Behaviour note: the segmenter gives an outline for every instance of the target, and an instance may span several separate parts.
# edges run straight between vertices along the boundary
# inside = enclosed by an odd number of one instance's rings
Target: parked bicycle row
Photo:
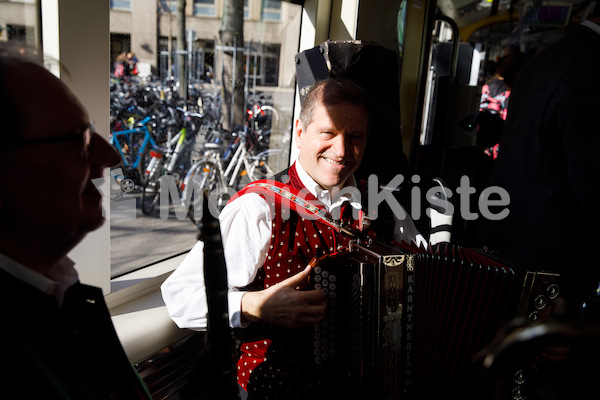
[[[271,105],[261,103],[265,100],[259,97],[254,98],[247,109],[247,123],[234,132],[225,131],[220,124],[221,101],[217,91],[206,89],[199,91],[193,107],[180,99],[175,88],[167,83],[129,82],[126,86],[117,81],[111,89],[111,143],[122,156],[122,187],[141,191],[141,209],[144,215],[158,216],[169,200],[174,207],[186,210],[192,220],[203,190],[207,189],[212,192],[219,210],[224,206],[230,195],[251,181],[272,175],[274,170],[268,164],[278,155],[276,150],[269,150],[270,128],[272,121],[279,116]],[[161,186],[167,188],[161,192]]]

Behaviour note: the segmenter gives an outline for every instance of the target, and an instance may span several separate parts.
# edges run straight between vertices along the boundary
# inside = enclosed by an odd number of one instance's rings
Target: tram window
[[[182,184],[193,182],[185,179],[186,175],[207,178],[199,184],[215,190],[221,183],[219,176],[223,172],[229,195],[249,181],[286,167],[289,159],[294,99],[295,72],[294,55],[298,50],[302,6],[275,0],[239,0],[242,17],[244,42],[237,44],[238,60],[228,57],[234,47],[221,41],[222,21],[232,16],[226,14],[228,1],[201,0],[187,1],[185,11],[185,36],[177,37],[181,24],[175,0],[160,0],[157,14],[135,5],[145,0],[111,1],[111,128],[113,144],[122,154],[124,164],[111,170],[111,181],[118,189],[119,202],[111,201],[111,277],[115,277],[188,251],[196,243],[197,227],[190,218],[178,211],[187,209],[193,214],[193,208],[175,208],[181,202]],[[228,88],[228,72],[231,65],[240,67],[236,79],[244,78],[245,86],[232,101],[222,93]],[[245,143],[248,151],[236,168],[227,169],[235,150]],[[163,203],[157,185],[170,185],[169,204]],[[183,127],[186,131],[180,150],[175,150]],[[135,56],[135,66],[127,56],[127,52]],[[143,147],[144,134],[150,144]],[[151,204],[150,197],[158,198],[156,204]],[[244,108],[231,112],[232,107]]]
[[[17,1],[13,0],[4,5],[0,14],[0,40],[4,40],[20,42],[29,47],[39,47],[39,29],[36,8],[36,0],[21,0]]]

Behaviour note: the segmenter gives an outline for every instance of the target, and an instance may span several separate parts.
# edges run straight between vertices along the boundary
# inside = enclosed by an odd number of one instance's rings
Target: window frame
[[[191,332],[178,328],[169,317],[160,294],[160,285],[181,262],[185,254],[152,265],[111,280],[110,239],[110,217],[109,196],[103,196],[103,206],[107,221],[102,227],[88,235],[69,255],[74,260],[82,282],[99,287],[103,290],[119,337],[130,360],[135,363]],[[61,78],[79,98],[86,107],[100,134],[108,141],[109,133],[109,86],[106,81],[110,73],[110,3],[105,0],[89,0],[82,2],[75,0],[40,0],[41,27],[44,52],[68,68],[69,74],[63,74],[58,70],[51,71]],[[302,12],[302,23],[300,29],[299,52],[308,49],[327,39],[331,15],[331,0],[306,0]],[[297,118],[300,97],[296,94],[293,118]],[[108,194],[108,179],[101,191]],[[108,169],[103,176],[108,178]],[[292,153],[290,162],[295,158]]]
[[[85,105],[100,134],[108,141],[109,133],[109,88],[105,81],[111,72],[109,59],[110,51],[110,3],[103,0],[90,0],[83,2],[72,0],[45,0],[40,4],[44,52],[56,59],[68,68],[68,75],[56,70],[52,71],[66,83]],[[75,262],[82,282],[100,287],[106,295],[120,291],[111,288],[110,267],[110,210],[108,197],[104,196],[103,206],[107,221],[102,227],[88,235],[69,255]],[[331,1],[307,0],[304,5],[300,37],[300,51],[313,47],[322,41],[327,35],[330,17]],[[111,285],[123,289],[123,281],[133,281],[125,276],[111,281],[122,283]],[[146,275],[153,269],[165,273],[160,263],[147,268]],[[136,279],[141,294],[149,289]],[[120,302],[114,293],[111,297],[116,304]],[[123,297],[131,298],[131,292]],[[165,265],[172,265],[167,259]],[[108,179],[108,169],[104,175]]]

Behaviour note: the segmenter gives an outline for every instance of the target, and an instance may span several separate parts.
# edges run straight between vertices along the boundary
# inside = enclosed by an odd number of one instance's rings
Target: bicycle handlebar
[[[205,116],[203,115],[205,114],[188,111],[180,107],[176,107],[176,109],[184,114],[184,116],[188,116],[202,118]]]

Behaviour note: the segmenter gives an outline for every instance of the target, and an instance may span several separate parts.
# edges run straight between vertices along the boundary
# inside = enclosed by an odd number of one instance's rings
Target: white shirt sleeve
[[[241,299],[244,293],[238,290],[253,281],[259,268],[264,263],[271,239],[271,211],[267,202],[257,194],[249,193],[236,199],[225,207],[219,217],[220,226],[223,242],[228,280],[228,308],[231,327],[243,327],[241,321]],[[182,263],[161,286],[162,295],[170,316],[179,327],[197,330],[205,330],[207,325],[207,312],[206,293],[204,280],[203,243],[199,241],[186,257]]]

